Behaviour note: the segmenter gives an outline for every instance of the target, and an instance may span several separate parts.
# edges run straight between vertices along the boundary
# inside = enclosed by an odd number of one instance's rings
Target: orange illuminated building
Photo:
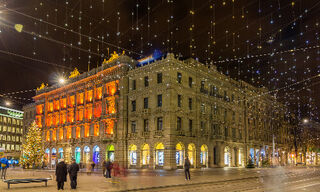
[[[119,82],[120,76],[116,75],[128,66],[118,63],[117,65],[100,68],[93,73],[91,72],[80,76],[74,75],[62,86],[56,86],[48,87],[38,90],[37,94],[34,98],[37,113],[36,117],[36,121],[39,127],[42,127],[44,137],[46,141],[45,146],[50,152],[54,148],[59,157],[58,150],[63,151],[66,161],[70,162],[71,158],[70,154],[74,155],[75,151],[67,152],[66,147],[71,146],[64,143],[73,143],[74,147],[88,145],[94,143],[100,143],[104,140],[110,141],[114,136],[114,129],[116,125],[117,113],[117,105],[119,98]],[[82,147],[79,152],[85,152]],[[91,153],[94,150],[90,149]]]

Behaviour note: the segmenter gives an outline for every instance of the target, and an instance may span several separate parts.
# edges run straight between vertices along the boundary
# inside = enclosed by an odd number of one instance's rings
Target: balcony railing
[[[154,136],[157,137],[162,137],[163,135],[163,130],[157,130],[154,132]]]
[[[141,136],[145,138],[148,138],[150,136],[150,132],[148,131],[143,131],[142,133],[141,131]]]

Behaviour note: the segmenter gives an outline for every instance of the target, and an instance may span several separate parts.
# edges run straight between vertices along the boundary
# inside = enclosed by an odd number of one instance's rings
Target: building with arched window
[[[53,149],[58,150],[58,154],[47,153],[50,162],[62,157],[68,162],[73,158],[82,165],[94,161],[99,167],[104,160],[117,161],[123,166],[131,168],[151,168],[168,169],[183,168],[186,157],[190,160],[192,167],[228,167],[245,166],[249,160],[254,160],[258,164],[269,159],[272,155],[272,135],[277,135],[274,144],[277,153],[276,157],[285,162],[289,151],[289,124],[284,115],[285,108],[271,96],[265,88],[257,88],[243,81],[238,81],[222,74],[213,65],[209,68],[194,59],[180,60],[176,59],[173,54],[168,54],[166,58],[146,64],[141,60],[137,61],[125,55],[114,54],[109,60],[105,60],[101,66],[81,74],[74,70],[64,85],[57,84],[49,87],[41,86],[34,96],[36,112],[35,116],[37,124],[43,128],[43,137],[46,147],[51,153]]]

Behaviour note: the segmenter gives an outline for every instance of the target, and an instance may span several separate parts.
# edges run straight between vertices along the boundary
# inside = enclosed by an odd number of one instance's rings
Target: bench
[[[45,182],[45,186],[47,187],[47,184],[48,180],[52,180],[52,178],[34,178],[32,179],[12,179],[4,180],[4,182],[8,184],[8,189],[10,189],[10,184],[28,183],[36,183]]]

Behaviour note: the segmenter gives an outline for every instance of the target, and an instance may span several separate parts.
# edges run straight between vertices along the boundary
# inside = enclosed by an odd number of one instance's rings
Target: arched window
[[[129,164],[132,165],[136,165],[137,163],[137,146],[135,145],[130,145],[129,148]]]
[[[164,164],[164,147],[163,143],[159,143],[155,146],[156,160],[156,165],[159,166],[163,166]]]

